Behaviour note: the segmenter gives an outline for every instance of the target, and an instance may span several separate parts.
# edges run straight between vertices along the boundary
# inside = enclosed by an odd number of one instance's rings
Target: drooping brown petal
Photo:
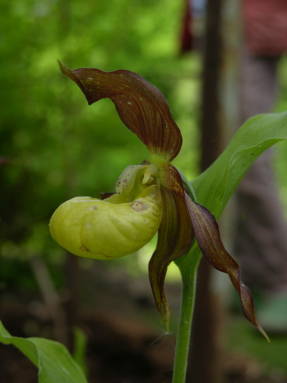
[[[115,105],[121,119],[128,128],[135,133],[150,150],[155,153],[162,153],[166,155],[167,159],[171,160],[177,155],[181,147],[182,139],[180,131],[173,119],[169,110],[166,100],[159,90],[135,73],[125,70],[119,70],[111,72],[106,72],[92,68],[83,68],[71,70],[60,64],[61,69],[63,73],[77,83],[77,84],[83,92],[89,104],[91,104],[103,98],[110,98]]]
[[[268,337],[264,330],[258,322],[256,318],[252,296],[250,291],[246,285],[240,280],[240,269],[237,263],[226,250],[221,240],[218,224],[212,214],[204,207],[192,201],[186,193],[185,199],[186,198],[188,209],[192,222],[195,237],[204,256],[206,256],[208,261],[217,269],[228,274],[234,286],[239,294],[244,314],[249,321],[262,333],[265,338],[269,341]]]
[[[168,266],[172,261],[188,252],[191,246],[194,237],[190,217],[187,209],[183,187],[180,176],[174,167],[169,166],[164,184],[161,188],[163,211],[162,219],[158,234],[158,240],[156,249],[149,263],[149,277],[156,305],[163,319],[167,330],[169,326],[169,310],[164,288],[164,282]]]

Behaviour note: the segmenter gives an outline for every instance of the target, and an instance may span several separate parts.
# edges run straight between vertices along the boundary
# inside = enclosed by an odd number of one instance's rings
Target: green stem
[[[193,247],[188,255],[177,260],[176,263],[180,270],[183,284],[182,294],[181,309],[176,339],[176,346],[174,364],[172,383],[185,383],[188,364],[189,348],[191,335],[191,331],[194,308],[196,287],[197,271],[201,255],[198,248]]]

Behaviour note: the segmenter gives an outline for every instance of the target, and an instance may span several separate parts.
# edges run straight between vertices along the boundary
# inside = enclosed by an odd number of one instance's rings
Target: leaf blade
[[[26,356],[38,367],[39,371],[38,373],[39,383],[52,383],[56,382],[67,383],[88,383],[82,371],[63,345],[57,342],[51,340],[40,338],[23,338],[10,335],[0,320],[0,342],[13,345],[21,351]]]
[[[219,216],[244,175],[255,160],[267,149],[273,145],[281,141],[287,140],[287,112],[282,113],[275,113],[258,115],[250,119],[240,127],[224,151],[212,165],[204,172],[192,181],[192,185],[195,191],[199,203],[207,208],[217,219]]]
[[[264,114],[256,116],[250,119],[242,126],[238,130],[224,151],[208,169],[192,181],[192,187],[196,196],[196,201],[203,205],[218,219],[232,194],[235,190],[241,179],[252,164],[261,153],[273,145],[281,141],[287,140],[287,112],[282,113]],[[188,284],[192,276],[189,275],[188,271],[193,263],[193,259],[194,255],[199,256],[199,249],[196,245],[187,256],[176,261],[182,276],[184,285]],[[245,290],[241,290],[242,300],[246,300],[248,295],[245,294]],[[182,305],[189,303],[186,298]],[[263,328],[258,328],[261,332]]]

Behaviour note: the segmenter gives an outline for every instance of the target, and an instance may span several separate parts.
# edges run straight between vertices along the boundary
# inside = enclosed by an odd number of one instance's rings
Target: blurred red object
[[[265,56],[277,56],[287,52],[287,0],[242,0],[242,10],[244,25],[244,38],[248,51],[254,55]],[[180,52],[185,53],[197,47],[194,42],[198,37],[194,28],[196,16],[194,9],[202,7],[202,14],[206,5],[206,1],[202,0],[184,0],[184,10],[182,20],[180,38]],[[203,23],[204,18],[201,19]]]
[[[243,0],[243,14],[245,25],[245,40],[249,51],[254,54],[265,56],[277,56],[287,51],[287,0]]]
[[[180,39],[180,53],[185,53],[191,51],[193,48],[193,43],[192,22],[192,1],[190,0],[184,0],[185,4],[184,5],[184,9],[181,26]]]

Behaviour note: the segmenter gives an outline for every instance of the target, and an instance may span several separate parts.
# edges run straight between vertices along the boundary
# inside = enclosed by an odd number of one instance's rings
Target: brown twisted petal
[[[228,274],[234,287],[238,291],[245,316],[262,334],[269,342],[269,339],[264,330],[258,322],[256,318],[252,296],[249,289],[240,279],[240,269],[238,264],[230,255],[224,247],[220,237],[219,227],[213,215],[204,207],[192,201],[187,194],[185,196],[195,235],[195,237],[204,256],[206,256],[208,261],[217,269]]]
[[[153,152],[166,154],[168,160],[173,159],[178,153],[181,147],[182,139],[180,131],[173,119],[169,110],[166,100],[159,90],[135,73],[125,70],[119,70],[111,72],[106,72],[92,68],[83,68],[71,70],[59,63],[63,73],[77,83],[77,84],[83,92],[89,104],[91,104],[103,98],[110,98],[115,105],[121,119],[128,128],[135,133],[148,148]]]
[[[149,277],[156,305],[162,317],[167,329],[169,324],[169,310],[164,288],[164,283],[168,265],[177,258],[187,253],[191,246],[194,237],[190,217],[187,209],[182,182],[180,176],[174,167],[169,166],[164,183],[161,188],[162,203],[163,209],[163,214],[161,223],[158,234],[158,240],[156,249],[149,263]]]

